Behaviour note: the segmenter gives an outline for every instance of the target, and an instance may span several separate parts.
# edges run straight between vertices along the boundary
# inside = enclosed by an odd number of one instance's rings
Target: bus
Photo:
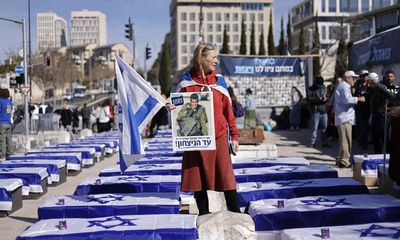
[[[86,87],[81,85],[79,85],[73,88],[73,97],[76,98],[81,98],[86,97]]]

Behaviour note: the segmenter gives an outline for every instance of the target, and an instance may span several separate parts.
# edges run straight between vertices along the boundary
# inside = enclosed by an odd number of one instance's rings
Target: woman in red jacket
[[[233,150],[237,151],[239,146],[238,141],[239,132],[236,127],[235,118],[232,109],[229,94],[227,90],[227,85],[223,77],[216,72],[216,65],[218,64],[217,53],[213,45],[204,43],[200,43],[195,49],[190,71],[183,75],[178,85],[178,91],[185,92],[198,92],[211,89],[213,96],[214,115],[216,150],[187,151],[183,154],[181,191],[186,192],[193,192],[199,209],[199,215],[203,215],[209,213],[207,190],[223,191],[225,196],[228,210],[235,212],[240,212],[237,198],[236,187],[236,183],[230,156],[228,138],[228,130],[232,140]]]

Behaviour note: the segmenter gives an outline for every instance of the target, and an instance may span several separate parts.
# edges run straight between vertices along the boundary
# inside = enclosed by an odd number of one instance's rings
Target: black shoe
[[[316,148],[316,145],[314,144],[310,144],[310,146],[308,147],[312,148]]]

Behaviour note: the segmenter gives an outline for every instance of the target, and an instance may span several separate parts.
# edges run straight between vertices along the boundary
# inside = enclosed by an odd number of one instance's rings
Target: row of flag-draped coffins
[[[309,165],[305,158],[276,158],[274,159],[236,159],[233,164],[237,182],[238,193],[241,209],[252,216],[259,239],[280,238],[296,239],[297,231],[302,234],[314,233],[309,236],[317,239],[322,237],[321,228],[331,227],[331,234],[336,234],[343,239],[354,239],[358,236],[373,236],[374,232],[392,228],[400,221],[397,214],[400,209],[400,201],[389,196],[368,194],[368,188],[350,178],[338,178],[336,171],[328,166],[322,165]],[[157,236],[163,239],[197,239],[195,223],[196,217],[192,215],[179,215],[179,199],[182,195],[179,190],[181,162],[182,158],[179,153],[173,153],[168,131],[147,143],[146,156],[131,166],[122,175],[117,166],[102,171],[98,177],[88,179],[78,185],[73,196],[54,196],[38,209],[40,221],[21,235],[19,239],[44,239],[60,235],[67,239],[77,234],[83,238],[96,237],[105,237],[111,230],[115,231],[115,240],[120,236],[150,236]],[[54,231],[55,225],[65,221],[67,228],[59,231]],[[346,231],[338,233],[334,226],[346,225]],[[168,218],[168,224],[163,224],[158,220]],[[303,228],[317,227],[308,231]]]
[[[33,150],[29,151],[24,155],[12,155],[7,157],[6,161],[0,162],[0,214],[4,216],[22,207],[22,198],[36,198],[41,196],[46,193],[48,186],[57,186],[63,183],[67,180],[67,175],[76,175],[80,173],[82,167],[89,167],[95,164],[96,161],[100,161],[107,155],[109,156],[119,149],[118,142],[118,137],[115,132],[109,132],[111,133],[98,135],[75,141],[65,144],[60,144],[53,146],[49,146],[39,150]]]

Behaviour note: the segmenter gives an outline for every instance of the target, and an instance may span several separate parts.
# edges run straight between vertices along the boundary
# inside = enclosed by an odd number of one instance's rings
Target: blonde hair
[[[214,50],[216,50],[214,46],[212,44],[208,43],[200,42],[202,43],[199,43],[194,51],[192,60],[191,61],[191,69],[197,71],[201,69],[202,69],[201,61],[201,57],[206,57],[208,52]]]

